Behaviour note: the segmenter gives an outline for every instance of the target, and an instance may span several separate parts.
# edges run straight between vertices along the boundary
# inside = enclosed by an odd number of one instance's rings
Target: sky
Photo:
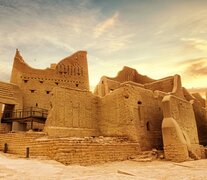
[[[183,86],[190,88],[207,88],[207,0],[0,0],[0,81],[9,81],[14,55],[17,47],[25,60],[31,67],[43,69],[49,67],[51,63],[55,63],[79,50],[86,50],[88,54],[89,77],[91,89],[93,89],[103,75],[114,77],[125,65],[134,68],[140,73],[144,74],[154,79],[158,79],[176,74],[181,74]]]

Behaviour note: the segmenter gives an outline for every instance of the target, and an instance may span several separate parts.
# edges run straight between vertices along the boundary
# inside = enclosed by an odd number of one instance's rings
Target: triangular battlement
[[[16,51],[15,55],[14,60],[18,60],[24,63],[25,63],[25,62],[22,57],[19,50],[17,48]]]

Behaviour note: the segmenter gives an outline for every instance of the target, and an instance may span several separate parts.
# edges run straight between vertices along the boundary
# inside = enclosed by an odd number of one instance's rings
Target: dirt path
[[[139,179],[144,180],[148,179],[153,180],[157,179],[162,180],[177,180],[183,179],[190,180],[188,179],[199,180],[207,180],[207,160],[190,161],[182,163],[175,163],[164,161],[142,162],[144,163],[139,162],[127,161],[108,163],[98,165],[88,166],[86,167],[77,165],[65,166],[62,164],[52,160],[29,159],[19,158],[12,155],[6,155],[0,152],[0,179],[13,180],[66,180],[74,179],[89,180],[117,180],[121,179],[128,180],[134,179],[139,180]]]

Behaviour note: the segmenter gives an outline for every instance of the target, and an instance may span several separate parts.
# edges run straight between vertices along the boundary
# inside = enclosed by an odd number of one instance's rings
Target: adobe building
[[[86,51],[79,51],[44,70],[35,69],[27,65],[17,50],[15,55],[11,77],[11,83],[0,82],[0,103],[4,104],[1,121],[0,149],[2,149],[5,142],[13,145],[9,148],[11,153],[22,154],[25,147],[31,147],[31,152],[35,155],[39,154],[48,156],[66,164],[72,163],[95,162],[127,159],[144,151],[149,151],[153,149],[164,150],[165,158],[169,160],[180,162],[184,160],[205,158],[207,150],[205,147],[207,144],[207,101],[198,94],[190,94],[182,85],[180,76],[176,75],[157,80],[141,75],[134,69],[125,66],[114,78],[103,76],[95,89],[94,93],[90,92],[89,87],[87,57]],[[31,129],[42,132],[23,133]],[[25,140],[24,143],[20,141],[21,137]],[[112,157],[111,152],[117,152]],[[23,149],[19,148],[20,144]]]

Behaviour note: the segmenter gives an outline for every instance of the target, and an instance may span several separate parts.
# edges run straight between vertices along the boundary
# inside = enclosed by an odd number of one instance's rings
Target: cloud
[[[191,48],[199,50],[206,52],[207,52],[207,40],[196,38],[181,38],[181,41],[185,42],[185,45]]]
[[[117,11],[113,16],[100,23],[95,27],[94,32],[94,37],[97,38],[101,36],[107,31],[114,26],[118,19],[119,15],[119,14]]]
[[[181,63],[180,64],[182,65],[185,72],[186,73],[190,75],[199,76],[207,76],[207,59],[205,56],[204,58],[200,58],[188,60]]]
[[[182,76],[182,80],[184,87],[189,88],[201,88],[206,87],[207,73],[207,57],[200,57],[202,58],[189,59],[181,62],[176,65],[175,64],[175,69],[177,69],[179,74]]]
[[[206,96],[207,88],[206,86],[206,88],[202,87],[204,88],[192,88],[187,90],[191,93],[199,93],[203,98],[207,98]]]
[[[115,64],[113,60],[109,55],[113,54],[113,55],[121,50],[126,50],[134,35],[128,31],[128,26],[119,20],[121,13],[115,10],[113,10],[109,13],[104,14],[99,7],[92,5],[90,0],[82,2],[76,1],[61,1],[61,2],[53,0],[44,1],[38,0],[12,0],[4,1],[0,0],[0,17],[1,21],[0,26],[0,69],[1,71],[0,80],[8,80],[10,75],[15,49],[18,48],[26,62],[32,67],[42,69],[49,67],[49,63],[56,63],[61,59],[79,50],[87,50],[89,55],[88,60],[90,71],[90,77],[93,78],[99,76],[96,80],[96,84],[101,76],[105,74],[104,69],[110,69],[111,65]],[[96,60],[98,65],[95,67],[91,65]],[[8,67],[7,71],[3,72],[4,66]],[[97,67],[102,67],[103,71],[99,69],[97,73]],[[107,17],[103,21],[102,17]]]

